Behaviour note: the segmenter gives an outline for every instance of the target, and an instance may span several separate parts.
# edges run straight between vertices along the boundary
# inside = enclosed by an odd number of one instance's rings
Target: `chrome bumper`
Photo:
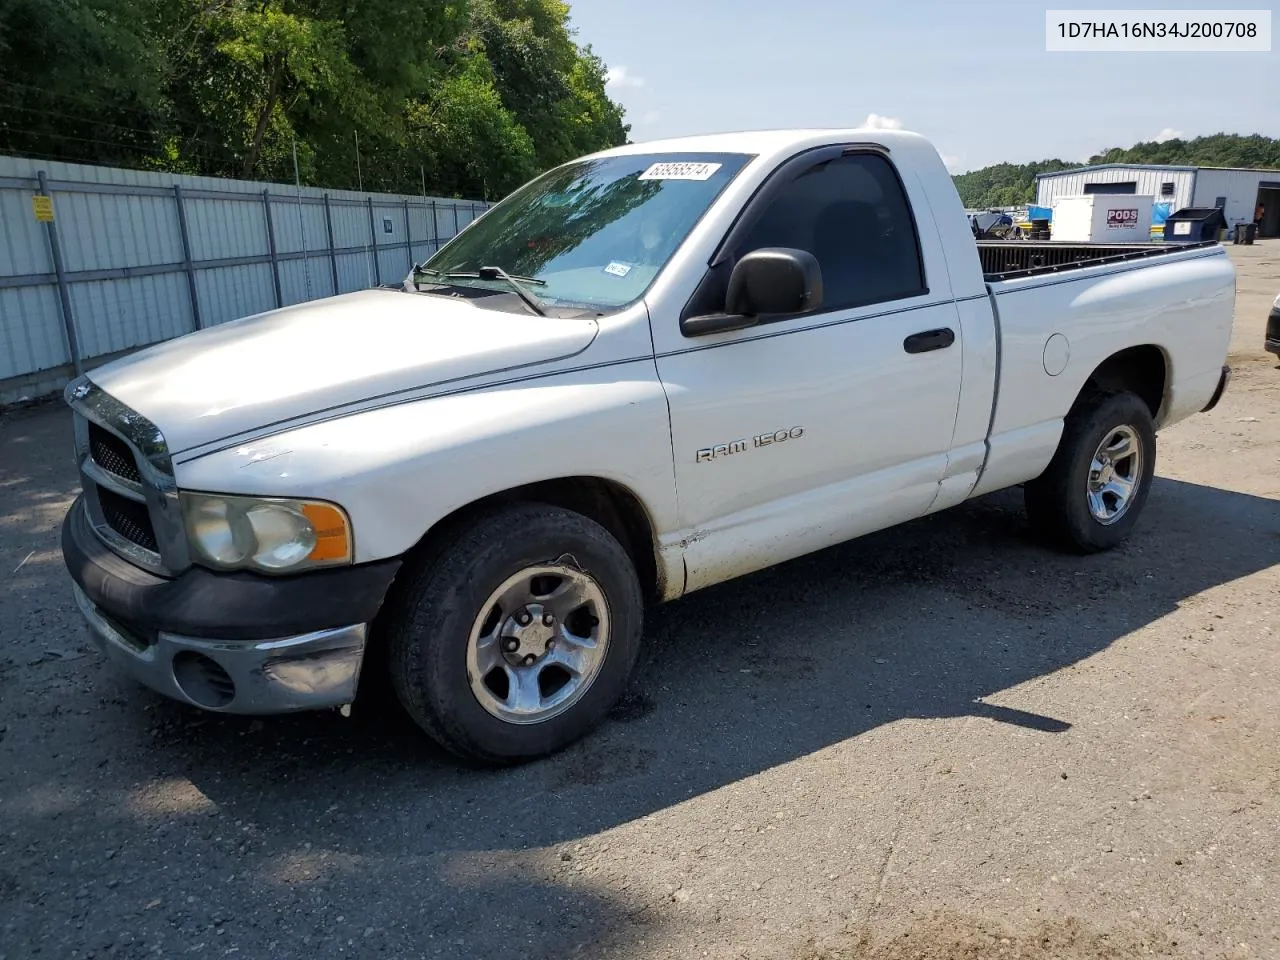
[[[354,700],[367,637],[366,623],[262,641],[225,641],[181,636],[160,631],[151,638],[136,637],[116,624],[95,605],[78,585],[73,584],[76,602],[87,623],[90,635],[111,661],[141,683],[171,698],[208,710],[240,714],[269,714],[340,707]]]

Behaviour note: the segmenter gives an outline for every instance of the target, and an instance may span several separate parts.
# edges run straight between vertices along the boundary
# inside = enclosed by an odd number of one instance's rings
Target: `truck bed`
[[[1086,243],[1013,241],[976,241],[985,281],[992,282],[1095,266],[1106,263],[1154,257],[1216,245],[1217,240],[1194,243],[1090,244]]]

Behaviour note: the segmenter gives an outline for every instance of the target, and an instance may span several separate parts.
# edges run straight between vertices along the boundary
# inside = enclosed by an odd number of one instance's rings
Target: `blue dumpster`
[[[1226,229],[1227,224],[1221,208],[1183,208],[1170,215],[1166,220],[1164,226],[1164,239],[1168,241],[1192,243],[1218,240],[1220,232]]]

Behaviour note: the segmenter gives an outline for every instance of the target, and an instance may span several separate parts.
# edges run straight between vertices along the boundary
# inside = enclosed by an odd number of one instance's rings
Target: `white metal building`
[[[1168,165],[1137,165],[1103,164],[1037,175],[1037,205],[1051,207],[1055,197],[1103,193],[1153,196],[1156,203],[1172,203],[1172,211],[1187,207],[1222,208],[1229,227],[1253,221],[1257,204],[1262,203],[1266,209],[1260,232],[1264,236],[1280,236],[1280,169],[1223,168]]]

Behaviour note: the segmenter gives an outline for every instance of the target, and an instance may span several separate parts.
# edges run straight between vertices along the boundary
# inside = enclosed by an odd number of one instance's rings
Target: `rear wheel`
[[[1094,552],[1112,548],[1127,538],[1145,503],[1154,473],[1156,439],[1151,412],[1144,401],[1130,392],[1096,394],[1080,400],[1068,415],[1057,452],[1044,474],[1024,487],[1028,517],[1035,530],[1062,547],[1079,552]]]
[[[642,593],[636,571],[625,549],[605,528],[580,514],[547,505],[524,503],[502,506],[448,532],[411,567],[389,603],[386,624],[392,681],[399,698],[415,721],[446,748],[467,759],[499,763],[517,762],[549,754],[584,736],[600,722],[624,691],[638,651],[643,615]]]

